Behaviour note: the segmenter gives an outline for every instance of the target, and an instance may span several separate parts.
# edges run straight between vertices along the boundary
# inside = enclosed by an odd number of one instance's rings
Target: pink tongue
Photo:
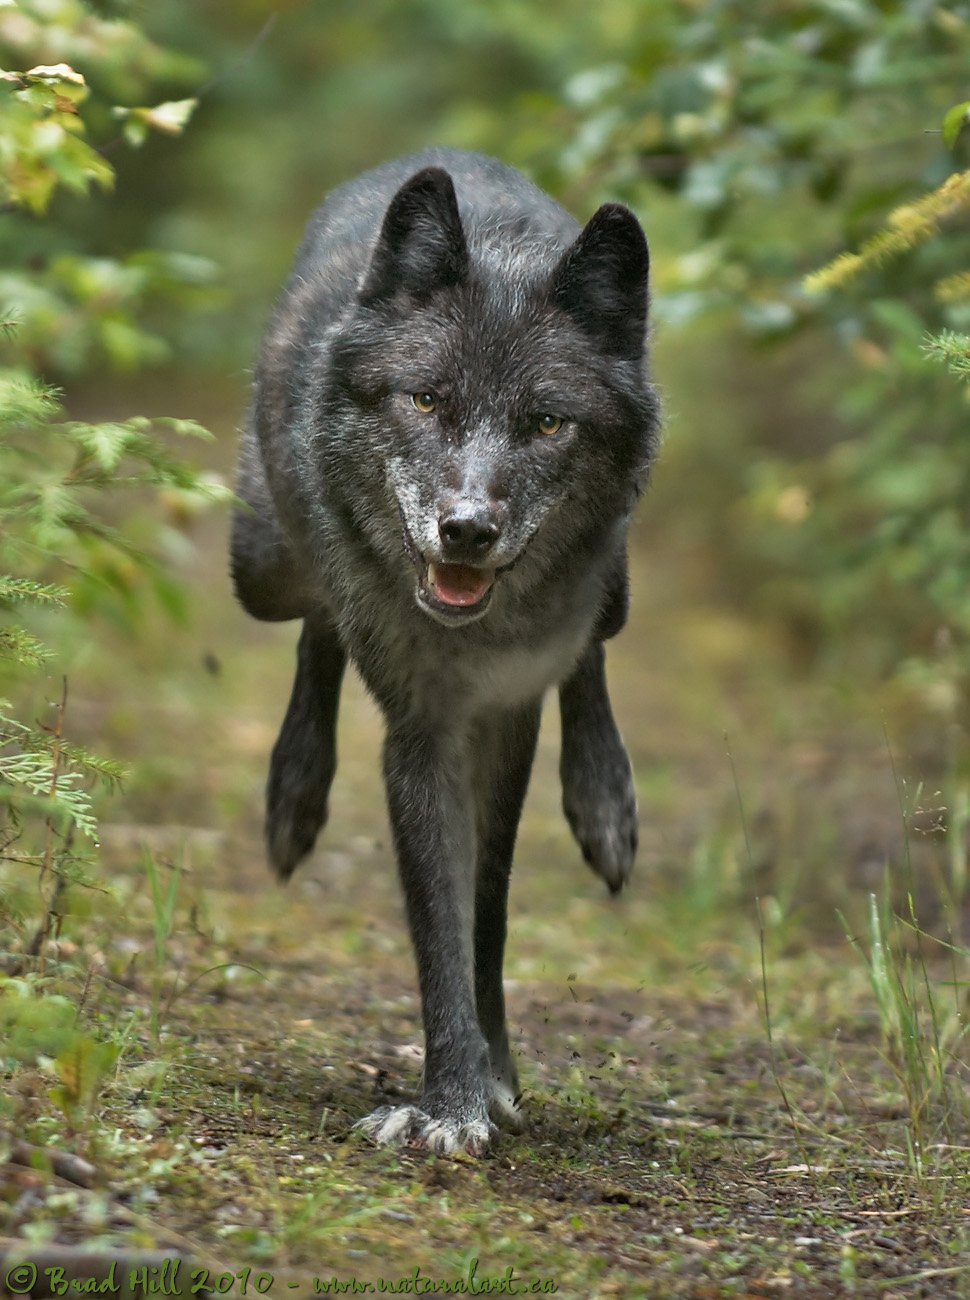
[[[434,594],[443,603],[454,606],[469,606],[479,603],[492,584],[493,575],[471,566],[459,564],[442,564],[432,566],[429,575]]]

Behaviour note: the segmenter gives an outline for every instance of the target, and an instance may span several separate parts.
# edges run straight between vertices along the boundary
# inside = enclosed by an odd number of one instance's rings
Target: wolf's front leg
[[[328,797],[336,766],[336,724],[341,683],[347,657],[330,616],[322,611],[306,617],[298,646],[296,674],[289,705],[272,755],[267,790],[266,835],[271,862],[280,877],[287,880],[301,859],[309,853],[328,816]]]
[[[613,893],[618,892],[630,877],[638,839],[637,804],[631,764],[611,711],[605,673],[605,656],[603,644],[595,639],[587,648],[572,675],[560,686],[561,744],[560,770],[563,794],[563,809],[588,865],[603,878]]]
[[[491,1115],[499,1122],[516,1129],[523,1127],[516,1100],[519,1092],[517,1073],[509,1046],[502,975],[507,923],[507,897],[516,835],[536,747],[541,713],[540,699],[502,713],[478,725],[474,739],[475,768],[474,779],[478,810],[478,848],[475,926],[475,987],[479,1022],[488,1043],[491,1069]]]
[[[383,1106],[357,1125],[379,1144],[400,1143],[444,1153],[460,1150],[481,1154],[495,1130],[488,1116],[491,1082],[488,1047],[478,1024],[472,983],[475,844],[474,810],[468,775],[468,758],[464,739],[390,725],[384,755],[389,811],[418,969],[425,1034],[424,1093],[419,1106]]]

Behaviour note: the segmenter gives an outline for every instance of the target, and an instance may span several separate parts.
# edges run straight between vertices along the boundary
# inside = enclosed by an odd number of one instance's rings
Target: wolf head
[[[539,583],[564,550],[590,554],[603,547],[609,521],[624,520],[643,483],[654,448],[657,408],[645,371],[649,257],[645,237],[635,216],[619,203],[602,206],[568,247],[559,232],[520,208],[463,221],[452,178],[438,167],[413,175],[390,200],[349,322],[332,344],[331,374],[337,410],[328,413],[327,426],[353,431],[353,439],[337,439],[337,455],[359,475],[356,500],[367,502],[356,521],[378,549],[386,545],[388,511],[374,501],[375,480],[381,476],[386,505],[399,517],[399,553],[419,606],[437,621],[453,627],[482,617],[506,580],[521,592]]]

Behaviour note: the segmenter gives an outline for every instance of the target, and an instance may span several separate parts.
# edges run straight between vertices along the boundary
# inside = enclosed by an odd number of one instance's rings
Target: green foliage
[[[180,135],[198,103],[194,97],[180,101],[170,101],[151,108],[128,108],[117,106],[113,111],[115,116],[123,122],[123,132],[126,142],[134,147],[139,147],[146,141],[152,129],[166,134]]]
[[[79,69],[88,83],[96,88],[98,98],[108,103],[137,100],[155,83],[196,84],[205,71],[200,62],[150,40],[141,22],[103,13],[84,0],[6,0],[0,8],[0,45],[5,51],[5,62],[22,66],[68,64]]]
[[[970,111],[970,102],[966,101],[951,108],[944,117],[942,130],[944,143],[949,149],[954,147],[963,129],[967,124]]]
[[[41,814],[63,830],[72,826],[93,839],[96,825],[89,794],[82,784],[87,777],[98,776],[109,785],[116,785],[123,775],[119,766],[66,742],[59,726],[53,730],[27,725],[9,714],[10,702],[0,699],[0,799],[6,807],[8,824],[16,835],[26,814]],[[0,671],[5,662],[30,667],[40,667],[52,657],[52,650],[20,625],[0,626]],[[0,608],[25,601],[52,606],[62,604],[67,593],[61,587],[0,573]],[[7,538],[3,511],[0,507],[0,537]]]
[[[940,234],[945,224],[958,220],[970,210],[970,172],[954,174],[934,191],[918,201],[895,209],[889,216],[887,226],[865,241],[859,252],[843,254],[826,267],[806,277],[804,284],[807,292],[812,293],[844,285],[867,270],[882,268],[888,262]],[[951,300],[955,295],[952,289],[943,296]],[[949,284],[954,287],[954,277],[948,277]]]
[[[0,199],[13,207],[25,207],[37,215],[45,213],[58,186],[85,195],[94,183],[109,189],[114,181],[114,170],[102,153],[84,138],[86,129],[80,110],[90,93],[86,76],[62,58],[77,58],[88,64],[99,81],[113,83],[116,90],[131,92],[150,68],[157,75],[172,74],[172,62],[134,23],[97,18],[86,5],[75,0],[40,3],[34,0],[8,0],[0,14],[0,44],[11,56],[58,57],[57,63],[39,63],[25,71],[0,70],[3,97],[0,101]],[[123,134],[128,144],[142,145],[151,130],[180,135],[196,104],[194,98],[146,107],[115,106],[110,112],[123,122]]]
[[[149,568],[151,559],[118,527],[109,526],[92,506],[92,492],[139,487],[171,489],[202,502],[223,498],[227,494],[171,452],[159,434],[165,429],[181,437],[207,437],[206,431],[191,420],[135,417],[123,422],[90,423],[54,420],[60,409],[54,391],[20,370],[0,370],[0,556],[7,563],[48,565],[53,559],[69,566],[75,576],[87,581],[102,570],[107,571],[119,554]]]
[[[966,103],[951,109],[965,83],[970,17],[962,7],[884,6],[872,3],[737,4],[657,4],[624,53],[567,81],[564,100],[572,122],[572,141],[557,161],[559,184],[591,204],[608,195],[624,197],[644,213],[676,211],[677,256],[659,268],[654,298],[661,323],[693,332],[701,314],[714,321],[714,349],[731,353],[750,378],[740,406],[746,428],[723,443],[720,428],[708,425],[690,446],[692,486],[707,515],[694,524],[716,550],[738,596],[790,625],[794,638],[838,661],[849,645],[869,645],[866,662],[884,673],[920,659],[948,676],[970,674],[970,451],[965,394],[927,362],[927,350],[964,374],[960,340],[970,319],[966,214],[970,200],[970,174],[961,169]],[[703,368],[711,347],[710,331],[694,367]]]
[[[937,942],[921,931],[914,917],[907,923],[897,916],[887,917],[873,894],[869,897],[867,948],[847,929],[848,942],[864,964],[874,996],[885,1058],[896,1074],[906,1100],[910,1125],[911,1151],[918,1173],[922,1172],[930,1120],[934,1120],[949,1141],[956,1136],[950,1126],[961,1112],[953,1097],[948,1070],[960,1059],[966,1035],[958,999],[946,999],[946,990],[935,989],[923,947],[936,948]],[[954,956],[964,960],[968,953],[945,943]]]
[[[11,826],[19,827],[26,813],[40,814],[52,822],[74,827],[92,840],[96,833],[96,824],[89,793],[80,783],[90,777],[99,776],[108,786],[117,787],[123,776],[123,768],[78,746],[65,743],[62,737],[25,724],[6,715],[7,702],[0,700],[0,797],[6,805]]]
[[[12,349],[25,360],[40,358],[46,368],[68,376],[82,375],[104,359],[116,370],[127,370],[168,360],[171,346],[138,318],[167,299],[186,305],[204,299],[212,273],[210,265],[202,259],[169,254],[140,252],[119,259],[53,250],[40,267],[0,269],[0,301],[8,314],[16,313]]]
[[[60,1081],[47,1093],[71,1126],[82,1129],[87,1125],[104,1082],[117,1063],[120,1052],[120,1044],[98,1040],[77,1026],[77,1008],[65,997],[37,989],[30,980],[0,978],[0,1068],[10,1069],[17,1064],[35,1066],[46,1058]]]
[[[88,611],[104,605],[105,593],[113,593],[134,616],[139,609],[139,575],[156,574],[156,590],[164,601],[169,582],[148,551],[121,525],[108,524],[95,507],[96,496],[122,488],[174,489],[189,500],[209,501],[225,495],[169,450],[157,433],[163,427],[180,436],[201,436],[206,432],[191,421],[135,418],[119,423],[93,424],[53,419],[60,409],[52,390],[30,375],[13,369],[0,373],[0,607],[28,602],[50,606],[70,600]],[[29,810],[71,822],[92,839],[95,827],[90,799],[81,782],[95,774],[116,783],[121,770],[65,743],[59,728],[54,733],[19,722],[0,708],[0,795],[17,821]],[[42,641],[21,625],[0,627],[0,658],[23,666],[44,664],[51,654]],[[53,570],[63,577],[63,585],[52,585],[45,577]]]
[[[145,508],[145,494],[171,493],[184,511],[229,495],[177,455],[173,440],[209,436],[194,420],[136,418],[99,424],[65,419],[59,392],[41,377],[41,367],[82,374],[104,354],[119,366],[132,367],[167,355],[165,345],[144,327],[136,315],[156,292],[167,292],[176,280],[201,282],[208,274],[193,260],[141,252],[120,260],[55,247],[55,240],[43,257],[30,257],[28,242],[19,263],[0,273],[4,341],[0,361],[0,614],[16,609],[24,616],[0,624],[0,682],[19,687],[21,669],[39,669],[55,656],[46,639],[54,629],[46,612],[65,605],[82,618],[117,609],[128,626],[136,623],[149,591],[173,614],[181,612],[180,588],[153,557],[166,526]],[[110,188],[115,174],[103,151],[88,143],[85,110],[97,121],[112,121],[111,106],[89,90],[91,84],[138,94],[155,74],[169,77],[184,65],[169,58],[133,24],[100,18],[74,0],[20,0],[0,6],[0,45],[30,58],[29,71],[0,73],[0,151],[4,221],[33,221],[52,210],[58,190],[87,196],[93,185]],[[124,775],[119,765],[68,741],[65,733],[66,683],[53,725],[24,722],[8,701],[0,701],[0,802],[7,812],[2,831],[3,857],[39,869],[43,909],[38,936],[41,951],[59,894],[67,881],[90,883],[90,859],[73,847],[76,832],[94,841],[97,826],[89,786],[98,780],[114,788]],[[78,1039],[61,1062],[59,1105],[66,1110],[89,1105],[104,1065],[96,1045]],[[143,144],[149,130],[177,136],[191,115],[194,99],[114,110],[129,143]],[[65,62],[39,63],[53,49],[59,58],[76,53],[85,73]],[[106,498],[125,488],[126,502],[107,510]],[[39,611],[40,629],[31,626],[29,608]]]
[[[103,359],[122,370],[167,360],[171,347],[145,317],[164,318],[167,310],[206,303],[214,273],[212,263],[175,252],[144,251],[116,257],[84,246],[84,217],[63,204],[72,194],[88,200],[114,186],[115,170],[109,160],[118,144],[143,145],[149,136],[179,136],[195,108],[196,99],[169,100],[147,107],[112,104],[113,95],[132,98],[145,94],[156,79],[171,84],[201,76],[201,65],[161,49],[135,23],[98,17],[80,0],[17,0],[0,7],[0,83],[0,210],[5,217],[0,245],[0,315],[13,316],[18,326],[13,348],[23,363],[68,376],[83,375]],[[48,235],[40,232],[35,217],[54,216]],[[16,62],[27,71],[8,70]]]
[[[88,94],[83,76],[65,64],[50,66],[37,66],[24,73],[0,72],[5,97],[0,102],[0,157],[3,163],[0,198],[12,206],[25,206],[37,215],[44,214],[58,185],[85,194],[93,183],[110,187],[114,173],[105,159],[82,138],[85,129],[78,113],[78,106]]]
[[[34,1064],[40,1055],[53,1058],[70,1048],[76,1037],[77,1010],[66,997],[50,994],[42,998],[37,997],[35,988],[29,980],[3,978],[0,982],[0,1038],[3,1043],[2,1059],[5,1066],[15,1062]]]
[[[121,1050],[116,1043],[101,1042],[82,1034],[76,1034],[71,1042],[58,1056],[55,1062],[60,1081],[48,1094],[70,1122],[81,1125],[92,1111],[105,1078],[117,1062]]]
[[[925,349],[928,353],[947,367],[950,372],[967,382],[970,382],[970,335],[948,330],[926,341]]]

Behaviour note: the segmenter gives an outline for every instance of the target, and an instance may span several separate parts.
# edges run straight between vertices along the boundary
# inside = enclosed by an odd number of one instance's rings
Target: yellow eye
[[[427,392],[419,392],[411,395],[412,404],[421,414],[430,414],[435,410],[436,404],[436,400],[434,394]]]
[[[549,414],[546,414],[539,417],[538,424],[538,428],[541,433],[545,435],[552,435],[560,431],[564,423],[563,419]]]

